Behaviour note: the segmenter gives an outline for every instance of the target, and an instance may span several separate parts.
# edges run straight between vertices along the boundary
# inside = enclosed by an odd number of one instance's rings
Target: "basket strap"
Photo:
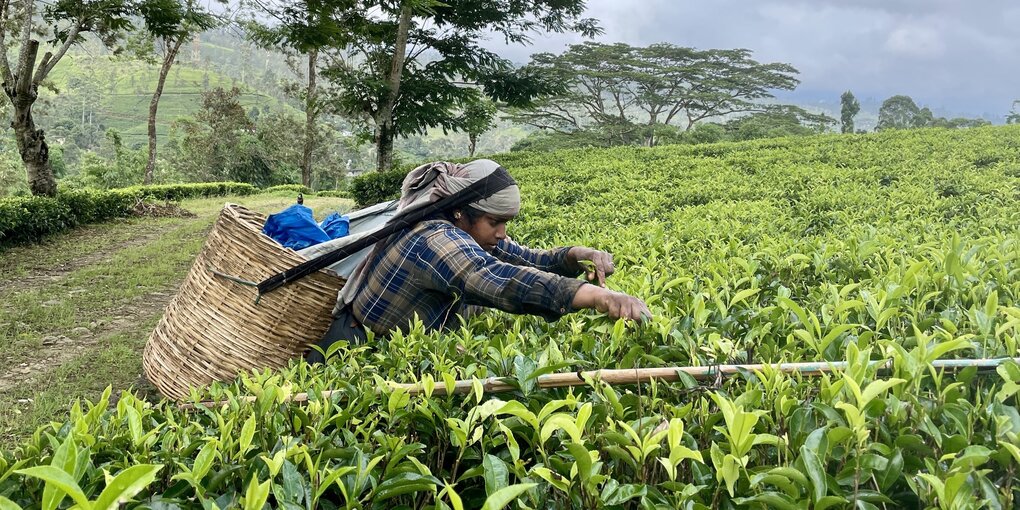
[[[396,232],[409,227],[439,212],[454,209],[489,197],[516,183],[503,167],[497,167],[496,171],[473,183],[460,192],[404,214],[398,214],[378,230],[355,242],[325,253],[289,269],[274,275],[257,284],[259,297],[280,287],[286,285],[333,264],[373,244],[385,239]]]

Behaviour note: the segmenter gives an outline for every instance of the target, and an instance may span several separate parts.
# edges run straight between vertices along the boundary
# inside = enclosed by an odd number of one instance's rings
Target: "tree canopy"
[[[535,55],[526,70],[547,76],[550,82],[563,84],[564,93],[538,101],[535,109],[517,112],[514,119],[540,128],[561,132],[568,132],[595,127],[609,131],[622,142],[636,134],[649,145],[654,145],[658,126],[672,126],[686,132],[699,121],[733,114],[763,111],[762,99],[772,98],[774,90],[792,90],[798,84],[796,68],[784,63],[761,63],[751,58],[751,51],[744,49],[716,49],[702,50],[663,43],[644,47],[635,47],[625,44],[584,43],[572,46],[561,55],[543,53]]]
[[[926,127],[938,127],[955,129],[962,128],[976,127],[990,124],[988,120],[964,118],[960,117],[949,119],[941,117],[935,117],[931,110],[926,107],[920,108],[909,96],[901,95],[896,95],[885,100],[880,107],[878,124],[876,130],[917,128]]]
[[[1020,100],[1015,100],[1012,105],[1012,109],[1007,115],[1006,120],[1007,124],[1020,124]]]
[[[262,37],[304,51],[314,48],[334,49],[322,75],[332,83],[329,100],[335,110],[362,120],[362,134],[374,140],[378,154],[377,169],[389,169],[394,137],[422,133],[435,126],[446,130],[467,130],[469,117],[460,113],[485,97],[507,105],[524,105],[555,88],[537,75],[516,69],[510,61],[480,46],[482,39],[493,32],[511,43],[526,44],[532,34],[542,31],[577,32],[588,37],[600,32],[595,20],[582,18],[584,0],[533,0],[525,3],[512,0],[452,0],[441,3],[430,1],[327,0],[300,2],[280,7],[262,5],[279,22]]]
[[[854,117],[860,112],[860,104],[851,91],[847,90],[841,96],[841,132],[845,134],[848,133],[854,133]]]

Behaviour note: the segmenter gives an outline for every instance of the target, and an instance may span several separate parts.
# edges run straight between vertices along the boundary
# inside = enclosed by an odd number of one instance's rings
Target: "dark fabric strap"
[[[396,232],[414,225],[423,220],[440,212],[458,208],[486,198],[517,183],[503,167],[498,167],[494,172],[472,184],[460,192],[444,198],[403,215],[396,215],[379,230],[355,242],[322,254],[299,265],[270,277],[259,283],[257,287],[260,296],[329,266],[361,250],[386,238]]]

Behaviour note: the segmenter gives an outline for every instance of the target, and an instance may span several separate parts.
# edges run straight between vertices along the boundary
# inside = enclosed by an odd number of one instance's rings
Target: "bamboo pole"
[[[742,372],[757,372],[769,369],[785,373],[810,377],[846,370],[848,362],[811,362],[764,364],[734,364],[685,367],[671,367],[624,369],[607,369],[547,374],[538,377],[536,386],[540,388],[555,388],[587,385],[589,381],[601,381],[611,385],[647,383],[652,381],[675,382],[681,379],[681,373],[686,374],[696,380],[709,380],[736,375]],[[518,390],[517,386],[500,377],[491,377],[483,379],[457,380],[450,389],[444,383],[436,382],[431,395],[465,394],[473,392],[476,383],[480,383],[484,393],[502,393]],[[942,359],[931,362],[932,368],[953,372],[971,367],[988,370],[993,369],[1007,361],[1020,362],[1020,358],[996,358],[992,359]],[[421,383],[405,383],[387,382],[390,389],[403,389],[413,396],[424,393],[425,389]],[[205,401],[196,403],[184,403],[179,406],[185,409],[192,409],[198,406],[213,407],[225,404],[225,401]],[[873,366],[878,366],[880,371],[889,371],[892,367],[892,360],[877,360],[869,362]],[[288,398],[288,402],[306,402],[309,397],[308,393],[297,393]],[[343,390],[326,390],[321,392],[321,398],[328,398],[335,393],[343,393]],[[243,402],[254,402],[257,396],[245,396],[239,400]]]

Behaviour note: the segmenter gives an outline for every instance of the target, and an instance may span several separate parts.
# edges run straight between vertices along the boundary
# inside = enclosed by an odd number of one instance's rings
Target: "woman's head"
[[[502,188],[487,198],[468,204],[471,208],[500,218],[511,218],[517,215],[520,209],[520,189],[506,171],[496,162],[486,159],[478,159],[465,164],[451,172],[451,176],[465,179],[468,184],[473,183],[487,177],[495,172],[502,172],[512,184]]]
[[[446,213],[445,218],[457,227],[466,232],[486,251],[491,252],[498,242],[506,238],[506,224],[513,216],[496,215],[482,211],[470,206],[466,206]]]

